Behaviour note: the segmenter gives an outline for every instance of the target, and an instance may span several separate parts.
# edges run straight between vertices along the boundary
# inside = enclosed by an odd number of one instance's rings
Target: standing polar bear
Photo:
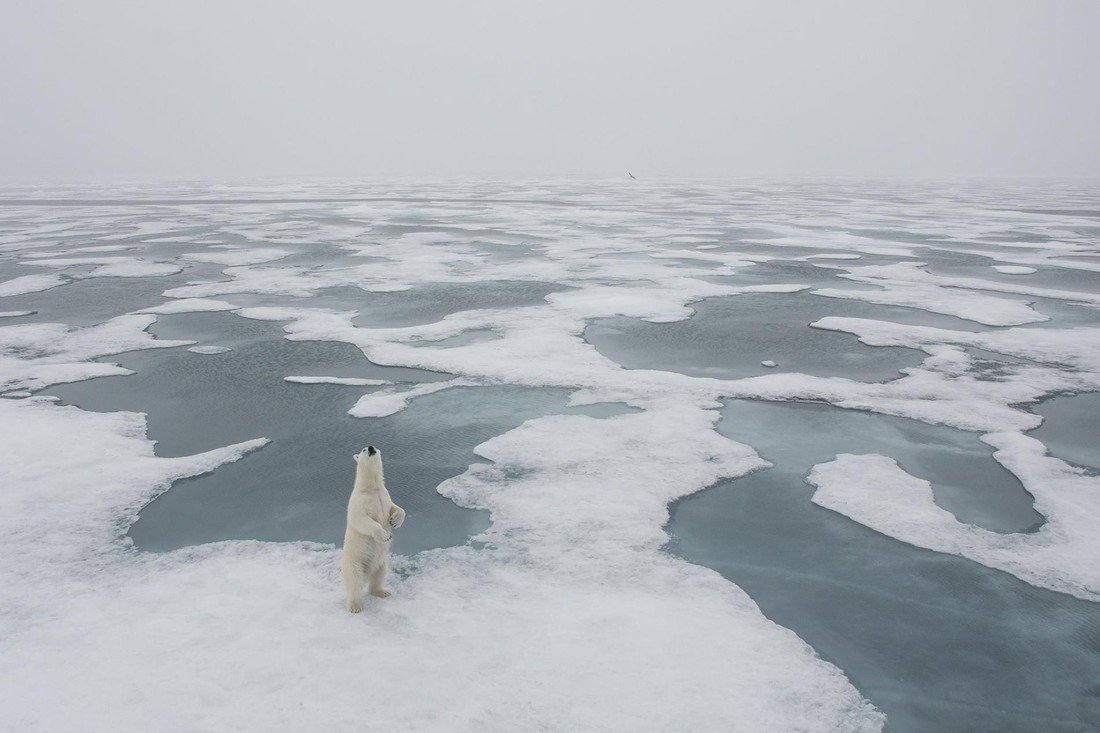
[[[341,567],[341,573],[347,592],[346,609],[355,614],[362,610],[362,594],[365,586],[374,596],[389,597],[392,591],[383,585],[388,567],[388,557],[393,528],[400,527],[405,517],[405,511],[393,503],[384,483],[381,453],[373,446],[368,446],[353,457],[357,464],[355,484],[348,504],[346,529]]]

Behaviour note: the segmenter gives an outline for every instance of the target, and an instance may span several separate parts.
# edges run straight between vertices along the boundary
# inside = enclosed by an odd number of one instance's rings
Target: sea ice
[[[1036,287],[1020,283],[969,277],[956,277],[933,274],[926,269],[926,263],[915,263],[908,262],[881,266],[872,265],[849,269],[846,277],[858,282],[862,281],[877,284],[884,284],[889,287],[922,285],[967,290],[989,291],[1007,294],[1030,296],[1081,303],[1100,304],[1100,294],[1070,290]]]
[[[167,301],[159,305],[145,308],[135,312],[142,313],[149,313],[166,315],[171,314],[236,310],[238,306],[225,301],[199,298],[186,298]]]
[[[66,268],[86,266],[93,266],[90,271],[72,276],[77,278],[96,277],[159,277],[176,274],[182,271],[182,267],[174,264],[147,261],[139,258],[114,256],[115,257],[83,258],[67,258],[24,260],[22,264],[60,268]]]
[[[458,379],[441,382],[429,383],[406,389],[400,389],[392,388],[371,393],[363,396],[356,403],[347,413],[353,416],[361,418],[374,417],[383,417],[394,414],[405,408],[412,399],[446,389],[463,386],[476,386],[476,382]]]
[[[863,343],[876,346],[907,346],[911,348],[925,348],[929,346],[950,344],[971,346],[1044,364],[1081,370],[1085,372],[1100,373],[1100,328],[1043,329],[1019,328],[975,333],[862,319],[827,317],[812,324],[815,328],[843,331],[856,334]],[[1055,380],[1055,389],[1064,388]]]
[[[116,730],[145,730],[153,710],[182,729],[222,724],[280,730],[314,726],[317,720],[353,720],[362,715],[362,666],[367,659],[386,659],[387,672],[372,678],[373,694],[388,702],[372,713],[372,721],[390,730],[415,730],[426,720],[447,720],[450,727],[504,732],[539,725],[612,729],[658,727],[878,731],[884,717],[861,699],[842,674],[790,633],[768,622],[746,596],[715,573],[663,556],[659,524],[672,497],[759,464],[752,451],[716,435],[700,443],[676,426],[715,420],[707,411],[641,413],[602,420],[580,417],[539,420],[481,447],[496,466],[475,468],[443,489],[461,501],[487,504],[496,516],[490,551],[455,548],[399,562],[394,599],[371,604],[362,618],[341,610],[333,548],[307,544],[225,543],[160,555],[136,555],[119,545],[122,522],[174,477],[209,470],[263,444],[259,440],[191,458],[154,458],[137,415],[87,413],[41,403],[0,401],[0,414],[21,428],[0,445],[4,486],[4,591],[11,594],[5,619],[4,718],[25,731],[108,725]],[[600,447],[609,443],[664,457],[659,461],[611,460]],[[98,479],[74,497],[70,477],[91,471]],[[297,668],[294,701],[288,702],[285,669]],[[528,474],[519,484],[499,481],[513,467]],[[561,512],[563,501],[580,499],[583,512]],[[57,689],[89,691],[87,695],[56,696]],[[226,664],[210,664],[212,644]],[[478,675],[454,675],[456,669],[477,669]],[[543,451],[549,439],[560,451]]]
[[[308,376],[287,376],[284,381],[291,383],[306,384],[332,384],[354,386],[379,386],[393,383],[386,380],[375,379],[321,376],[320,377]]]
[[[228,418],[193,439],[231,446],[195,456],[157,457],[138,414],[85,412],[32,397],[0,400],[6,439],[0,442],[0,569],[3,718],[28,731],[99,727],[145,731],[151,719],[170,719],[179,729],[339,727],[360,717],[363,660],[384,659],[374,723],[393,732],[447,726],[471,730],[563,729],[880,730],[884,717],[830,664],[762,615],[736,585],[662,552],[669,501],[767,465],[754,451],[714,430],[723,398],[813,402],[978,431],[1032,494],[1047,523],[1034,534],[999,534],[962,523],[933,504],[926,485],[884,456],[815,458],[818,501],[897,539],[1005,570],[1036,585],[1097,600],[1096,479],[1045,454],[1041,443],[1022,434],[1041,421],[1024,407],[1057,392],[1100,390],[1100,344],[1089,308],[1067,329],[1061,303],[1097,306],[1094,217],[1050,212],[1052,199],[1073,210],[1092,210],[1088,191],[807,183],[739,186],[551,182],[419,185],[333,182],[252,188],[181,186],[151,209],[149,192],[125,186],[93,191],[119,200],[102,206],[5,209],[0,246],[19,266],[58,267],[64,272],[2,282],[0,292],[94,276],[136,276],[127,287],[146,285],[140,304],[106,288],[95,297],[148,311],[101,322],[107,309],[39,310],[51,322],[0,327],[0,390],[9,398],[56,383],[130,371],[95,360],[130,350],[204,343],[231,343],[235,351],[213,360],[178,351],[127,356],[141,381],[160,359],[173,361],[148,385],[188,379],[188,390],[227,390],[250,358],[264,385],[249,392],[330,411],[308,429],[375,441],[369,431],[404,419],[438,422],[437,453],[466,425],[413,413],[437,399],[459,417],[491,391],[554,393],[477,448],[478,463],[464,446],[440,492],[493,520],[472,544],[395,557],[397,596],[352,619],[341,610],[334,547],[310,543],[221,542],[156,554],[128,548],[125,532],[139,510],[175,479],[214,469],[264,445],[254,420]],[[838,310],[781,325],[796,340],[812,324],[845,342],[836,376],[815,376],[772,347],[748,355],[755,371],[778,359],[785,369],[740,379],[623,366],[583,339],[594,319],[622,317],[689,332],[705,298],[786,305],[817,300]],[[365,357],[354,368],[286,361],[288,341],[326,342]],[[912,350],[882,383],[863,381],[849,356],[890,355],[885,346]],[[299,461],[285,434],[272,432],[273,444],[214,475],[238,475],[269,455]],[[143,397],[151,426],[187,413],[160,387]],[[213,195],[308,198],[295,204],[171,204]],[[127,257],[72,257],[74,244],[123,240]],[[277,502],[283,478],[273,473],[268,515],[293,525],[295,507]],[[1007,278],[989,271],[991,261],[1040,268],[1033,278]],[[593,416],[552,414],[566,398],[572,405],[616,403]],[[195,341],[153,339],[154,314],[167,314],[156,333],[198,328]],[[1048,279],[1059,258],[1078,270],[1075,280]],[[732,326],[707,335],[745,351]],[[240,317],[278,322],[286,342]],[[145,281],[185,268],[191,283]],[[97,478],[74,495],[72,475]],[[343,385],[381,388],[356,398]],[[967,698],[957,704],[972,710],[989,702]],[[1089,716],[1088,700],[1065,718]],[[1018,327],[1052,316],[1052,327]],[[836,318],[859,307],[868,318]],[[889,694],[873,704],[889,712]]]
[[[1025,584],[1017,578],[954,555],[932,552],[895,540],[811,503],[812,488],[804,480],[812,466],[844,452],[875,452],[894,457],[907,470],[933,482],[937,503],[943,508],[946,491],[1008,498],[1018,509],[1002,519],[1027,521],[1020,499],[1025,492],[976,436],[912,421],[806,403],[768,403],[740,400],[728,403],[717,428],[732,439],[749,444],[776,466],[716,485],[671,505],[672,553],[718,571],[747,592],[770,619],[794,631],[834,664],[845,670],[863,694],[887,714],[890,731],[922,733],[932,720],[938,729],[1029,732],[1035,720],[1044,720],[1045,730],[1069,733],[1087,728],[1099,710],[1088,708],[1097,658],[1090,645],[1100,614],[1093,603]],[[1004,503],[976,506],[1003,513]]]
[[[66,284],[70,280],[60,275],[25,275],[0,283],[0,297],[10,296],[43,291]]]
[[[221,251],[210,251],[187,253],[180,256],[188,260],[233,266],[261,264],[285,258],[291,254],[290,250],[273,248],[239,249],[234,248]]]
[[[1047,317],[1035,311],[1026,303],[1011,299],[996,297],[956,287],[945,287],[920,269],[925,263],[904,263],[891,266],[866,266],[850,269],[848,274],[842,276],[857,282],[880,286],[882,290],[860,290],[836,288],[817,289],[813,293],[823,296],[856,299],[888,305],[902,305],[954,316],[993,326],[1009,326],[1044,321]]]
[[[1035,533],[1000,534],[965,524],[935,505],[928,482],[905,473],[891,458],[879,455],[839,455],[834,461],[813,467],[808,480],[819,488],[812,501],[896,539],[933,550],[960,555],[1010,573],[1030,583],[1094,601],[1100,601],[1100,545],[1095,528],[1096,517],[1100,517],[1100,480],[1047,455],[1044,446],[1034,439],[1017,433],[986,434],[982,439],[997,449],[993,456],[1018,476],[1035,498],[1035,508],[1048,519]]]
[[[130,374],[129,370],[116,365],[91,361],[93,359],[139,349],[164,348],[192,344],[192,341],[171,341],[155,339],[145,331],[157,318],[152,315],[124,315],[92,327],[74,329],[61,324],[23,324],[0,327],[0,390],[17,389],[38,390],[50,385],[111,375]]]

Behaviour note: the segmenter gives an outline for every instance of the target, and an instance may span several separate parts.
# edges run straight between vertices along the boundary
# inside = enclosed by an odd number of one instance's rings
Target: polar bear
[[[362,611],[362,594],[365,586],[374,596],[389,597],[392,591],[383,585],[387,570],[392,530],[402,525],[406,512],[393,503],[384,483],[381,452],[372,445],[352,456],[357,464],[355,484],[348,503],[347,520],[341,567],[341,575],[347,591],[346,609],[353,614]]]

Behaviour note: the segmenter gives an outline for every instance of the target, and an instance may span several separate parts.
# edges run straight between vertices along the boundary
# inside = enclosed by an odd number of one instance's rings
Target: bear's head
[[[357,464],[356,473],[356,486],[369,488],[383,486],[383,477],[381,452],[373,446],[369,445],[358,453],[354,454],[353,457]]]
[[[357,463],[364,460],[373,463],[381,463],[381,452],[376,447],[369,445],[358,453],[353,454],[353,458]]]

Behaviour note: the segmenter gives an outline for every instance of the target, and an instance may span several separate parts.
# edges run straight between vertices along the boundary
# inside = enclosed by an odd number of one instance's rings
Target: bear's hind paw
[[[358,613],[362,611],[362,604],[357,600],[348,600],[346,603],[346,609],[351,613]]]
[[[392,593],[392,590],[388,588],[382,588],[370,591],[371,595],[381,598],[391,597]]]

